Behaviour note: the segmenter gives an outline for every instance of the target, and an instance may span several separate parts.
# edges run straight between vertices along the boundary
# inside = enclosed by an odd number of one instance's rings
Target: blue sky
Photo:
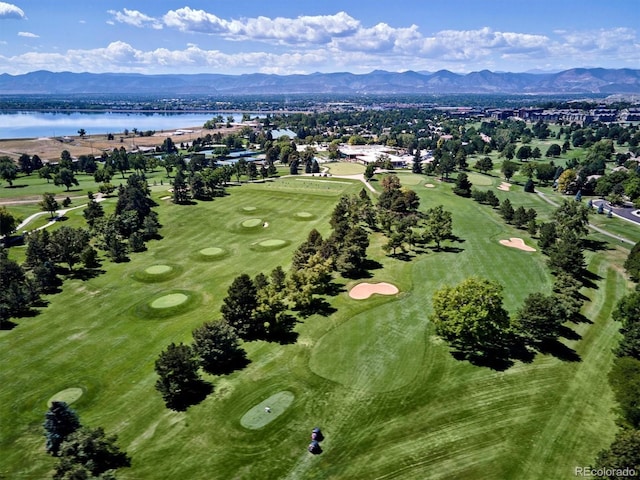
[[[180,0],[97,1],[91,0],[16,0],[0,3],[0,73],[20,74],[36,70],[87,72],[178,73],[272,73],[281,74],[346,71],[364,73],[377,69],[393,71],[436,71],[442,69],[463,73],[485,69],[497,71],[556,71],[577,67],[640,68],[640,0],[395,0],[315,1],[295,0]]]

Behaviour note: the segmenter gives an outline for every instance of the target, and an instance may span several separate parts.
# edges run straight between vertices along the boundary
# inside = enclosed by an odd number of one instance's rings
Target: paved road
[[[626,243],[632,245],[636,243],[624,237],[617,235],[611,233],[593,224],[589,223],[588,227],[602,234],[615,239],[622,243]],[[627,218],[620,215],[615,211],[617,209],[612,209],[612,214],[624,219],[632,222],[640,226],[640,218],[635,217],[630,214],[631,208],[629,211],[629,216],[636,219]],[[559,204],[553,200],[547,197],[544,193],[540,192],[536,192],[540,197],[548,203],[558,208]],[[596,209],[599,202],[603,202],[603,200],[596,200],[592,202]]]

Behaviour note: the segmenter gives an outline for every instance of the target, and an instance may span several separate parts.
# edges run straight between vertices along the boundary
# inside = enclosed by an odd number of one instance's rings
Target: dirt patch
[[[531,247],[530,247],[525,244],[523,239],[513,237],[508,240],[499,240],[500,244],[509,247],[518,249],[524,251],[530,252],[534,252],[537,250]]]
[[[511,184],[506,182],[503,182],[496,188],[502,191],[509,191],[511,186],[512,186]]]
[[[352,299],[368,299],[372,294],[391,295],[396,295],[399,291],[397,287],[389,283],[383,282],[375,284],[364,282],[355,286],[350,290],[349,295]]]

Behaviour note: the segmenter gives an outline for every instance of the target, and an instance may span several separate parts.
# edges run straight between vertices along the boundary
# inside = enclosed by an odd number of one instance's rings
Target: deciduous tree
[[[436,333],[442,337],[458,350],[472,354],[489,351],[503,347],[511,328],[509,315],[502,305],[502,286],[495,282],[486,279],[471,277],[455,286],[445,286],[433,294],[433,312],[432,319],[436,328]]]

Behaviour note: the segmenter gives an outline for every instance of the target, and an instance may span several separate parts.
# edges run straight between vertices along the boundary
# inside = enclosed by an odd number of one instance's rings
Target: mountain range
[[[466,93],[489,94],[640,94],[640,69],[575,68],[555,73],[517,73],[482,71],[465,74],[459,74],[444,70],[433,72],[420,72],[408,71],[400,73],[376,70],[366,74],[338,73],[316,73],[305,75],[246,74],[242,75],[207,74],[177,74],[155,75],[112,73],[81,73],[37,71],[21,75],[0,74],[0,95],[51,94],[63,95],[92,94],[183,95],[319,94],[455,94]]]

